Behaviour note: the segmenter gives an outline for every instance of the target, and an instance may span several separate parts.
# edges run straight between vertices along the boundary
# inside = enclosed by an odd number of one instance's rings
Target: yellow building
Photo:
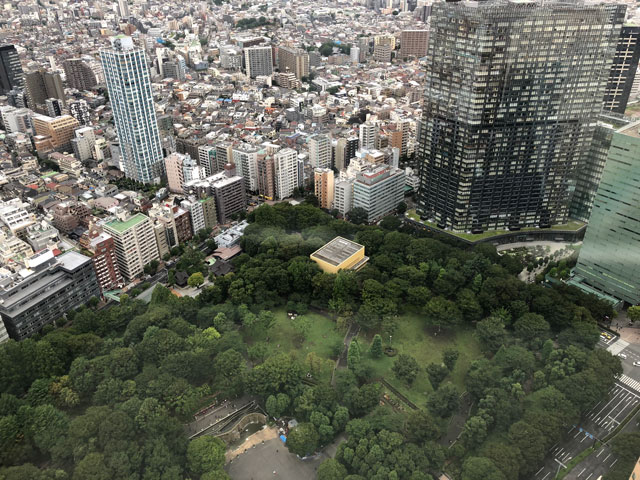
[[[321,269],[326,273],[336,273],[341,270],[345,269],[357,271],[361,269],[368,261],[370,257],[365,256],[365,247],[342,237],[338,236],[322,247],[310,255],[311,260],[315,261]]]
[[[629,480],[640,480],[640,457],[637,462],[633,471],[632,472]]]

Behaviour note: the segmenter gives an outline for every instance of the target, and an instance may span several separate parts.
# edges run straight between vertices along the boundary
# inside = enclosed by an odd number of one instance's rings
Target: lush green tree
[[[627,316],[630,321],[635,322],[640,320],[640,306],[632,306],[628,308],[627,312]]]
[[[410,385],[414,382],[420,370],[419,364],[417,362],[412,356],[405,354],[399,354],[396,358],[393,364],[392,369],[396,377]]]
[[[453,371],[458,358],[459,358],[459,351],[454,348],[446,348],[443,352],[443,362],[446,367],[449,371]]]
[[[381,336],[378,334],[376,334],[373,339],[370,349],[371,356],[375,358],[379,358],[383,355],[382,340]]]
[[[520,338],[534,346],[540,346],[549,337],[550,327],[547,321],[540,315],[532,313],[524,313],[514,324],[514,330],[516,335]]]
[[[355,224],[363,224],[367,222],[368,218],[368,213],[364,208],[360,207],[354,207],[347,213],[347,217],[349,221]]]
[[[459,402],[459,393],[456,387],[452,383],[447,383],[442,385],[430,395],[427,400],[427,405],[430,411],[439,416],[444,418],[449,416],[458,408]]]
[[[505,327],[504,321],[496,316],[492,316],[481,321],[476,326],[476,335],[479,339],[481,348],[486,351],[491,352],[496,352],[506,341],[508,336]]]
[[[345,467],[335,459],[329,458],[322,463],[318,468],[317,473],[317,480],[343,480],[347,475],[347,471]]]
[[[405,428],[406,436],[409,441],[419,444],[429,440],[437,440],[441,433],[439,425],[429,412],[420,409],[412,412],[406,417]]]
[[[488,433],[488,428],[486,420],[482,417],[477,415],[469,418],[465,424],[461,436],[462,440],[467,448],[474,449],[484,442]]]
[[[354,370],[360,362],[361,358],[361,352],[360,348],[359,343],[355,337],[350,343],[347,355],[347,362],[349,370]]]
[[[462,470],[462,480],[485,480],[489,479],[494,480],[506,480],[506,478],[503,474],[490,459],[483,457],[469,457],[464,462]]]
[[[319,435],[315,427],[312,423],[301,423],[289,432],[287,439],[286,445],[289,450],[299,456],[304,457],[314,452],[318,448],[319,442]]]
[[[462,319],[462,315],[455,303],[440,296],[432,298],[428,301],[423,310],[427,324],[430,326],[438,327],[438,332],[442,328],[451,328],[459,324]]]
[[[83,459],[79,461],[74,470],[73,480],[108,480],[112,478],[112,474],[105,463],[105,455],[95,452],[86,455]]]
[[[440,364],[430,363],[426,369],[430,382],[435,391],[438,387],[447,376],[449,374],[449,370],[445,366]]]
[[[193,288],[199,288],[204,282],[204,277],[202,273],[200,272],[194,272],[188,279],[188,285]]]
[[[201,475],[207,472],[221,470],[224,464],[226,446],[223,441],[218,438],[210,436],[201,436],[190,441],[187,448],[187,462],[189,470],[196,474]]]

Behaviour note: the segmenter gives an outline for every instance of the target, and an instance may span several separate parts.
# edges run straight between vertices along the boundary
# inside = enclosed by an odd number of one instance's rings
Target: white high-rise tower
[[[131,37],[119,36],[111,38],[112,48],[100,50],[100,55],[117,133],[121,152],[120,167],[127,177],[143,183],[158,183],[164,172],[164,164],[161,144],[153,101],[153,96],[148,67],[144,50],[135,47]]]

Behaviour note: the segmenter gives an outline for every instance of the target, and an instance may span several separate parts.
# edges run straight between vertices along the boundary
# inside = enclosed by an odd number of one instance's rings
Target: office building
[[[82,91],[86,90],[90,90],[97,86],[98,82],[95,74],[92,68],[83,60],[79,58],[71,58],[73,59],[68,59],[63,62],[63,68],[65,73],[66,81],[69,87]]]
[[[324,134],[315,134],[308,137],[309,158],[309,162],[312,168],[332,168],[332,153],[331,142],[330,138]]]
[[[314,169],[314,183],[315,195],[317,198],[319,207],[325,209],[329,210],[333,208],[334,200],[334,171],[328,168],[323,169]]]
[[[173,60],[165,59],[162,66],[163,74],[164,78],[170,78],[183,82],[186,78],[186,63],[184,57],[178,55],[176,59]]]
[[[354,179],[341,178],[334,181],[334,203],[333,208],[337,209],[343,217],[352,209],[353,203],[353,191]]]
[[[184,193],[184,187],[187,182],[201,178],[200,168],[195,160],[191,158],[188,154],[173,153],[165,158],[165,166],[169,191],[180,194]]]
[[[126,281],[131,281],[143,272],[144,266],[153,260],[159,260],[158,248],[152,222],[148,217],[140,213],[129,217],[125,212],[118,212],[115,220],[104,225],[104,231],[113,237],[119,271]]]
[[[35,135],[43,137],[41,140],[45,146],[51,150],[61,150],[71,151],[71,140],[74,136],[74,132],[80,125],[76,119],[69,115],[65,115],[53,118],[45,115],[33,115],[32,119],[33,127]],[[37,147],[36,141],[36,148],[40,151]]]
[[[477,232],[501,228],[542,227],[566,223],[577,170],[584,161],[592,138],[596,115],[600,112],[607,81],[624,16],[625,6],[611,4],[506,2],[501,0],[482,2],[447,2],[433,4],[432,10],[421,140],[418,154],[421,175],[419,211],[423,217],[456,232]]]
[[[14,45],[5,45],[0,47],[0,94],[5,95],[15,89],[23,89],[25,85],[24,76],[19,56]],[[21,105],[23,108],[25,105]]]
[[[377,129],[376,125],[367,122],[359,125],[359,145],[362,150],[371,150],[375,148]]]
[[[624,25],[619,36],[613,63],[610,72],[605,93],[603,105],[604,110],[620,114],[624,114],[629,100],[640,56],[640,26],[634,25]]]
[[[0,272],[0,315],[11,339],[22,340],[39,332],[44,326],[62,318],[69,311],[85,305],[91,298],[100,296],[100,288],[91,259],[75,251],[69,251],[56,258],[51,250],[44,250],[26,260],[26,268],[18,273]]]
[[[612,137],[615,130],[611,125],[599,122],[594,129],[592,140],[585,158],[585,160],[577,172],[575,191],[571,199],[569,216],[573,219],[588,223],[597,190],[600,182],[611,144]]]
[[[574,272],[572,283],[580,287],[600,292],[633,305],[640,303],[640,213],[640,121],[619,129],[613,134],[608,157],[595,198],[587,230]]]
[[[111,38],[113,47],[99,51],[102,63],[121,152],[120,161],[121,169],[128,178],[144,183],[158,183],[164,173],[163,156],[149,73],[144,50],[135,47],[130,37],[120,36]]]
[[[41,69],[33,72],[26,73],[25,78],[26,90],[28,106],[33,110],[42,113],[47,113],[46,102],[47,98],[60,99],[64,105],[66,101],[63,84],[59,73],[55,72],[48,72]]]
[[[275,197],[275,165],[273,156],[269,155],[262,155],[258,157],[257,165],[258,173],[258,192],[259,196],[268,200],[273,200]]]
[[[353,208],[362,207],[367,213],[367,221],[370,223],[376,222],[396,209],[399,204],[404,200],[404,196],[405,174],[403,170],[396,169],[386,165],[378,165],[376,166],[367,166],[362,171],[357,173],[353,188]]]
[[[245,70],[246,74],[251,78],[255,78],[258,76],[271,76],[273,72],[273,65],[272,50],[270,46],[256,46],[252,47],[244,48]]]
[[[276,200],[280,200],[292,196],[294,189],[299,186],[298,179],[298,165],[297,152],[290,148],[285,148],[274,154],[275,180],[275,192]]]
[[[307,52],[303,50],[289,47],[280,46],[278,49],[278,63],[280,72],[285,73],[289,72],[294,74],[298,80],[309,76],[309,56]]]
[[[428,30],[404,30],[401,32],[400,43],[400,54],[401,58],[405,59],[411,56],[419,58],[426,56],[427,52],[429,36]]]

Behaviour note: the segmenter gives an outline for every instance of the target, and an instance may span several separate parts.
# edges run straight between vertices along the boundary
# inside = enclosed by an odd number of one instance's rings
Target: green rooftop
[[[478,234],[453,232],[449,230],[445,230],[438,227],[436,223],[422,220],[415,210],[408,210],[406,213],[407,217],[413,220],[424,224],[430,227],[441,231],[444,233],[460,238],[471,241],[476,241],[501,235],[511,233],[547,230],[558,231],[578,231],[587,224],[583,222],[572,220],[566,224],[558,225],[554,225],[546,229],[531,227],[524,227],[517,231],[501,230],[496,230],[486,231]]]
[[[127,220],[123,222],[124,221],[117,220],[107,223],[106,227],[110,228],[120,233],[124,232],[129,229],[138,224],[149,218],[141,213],[138,213]]]

